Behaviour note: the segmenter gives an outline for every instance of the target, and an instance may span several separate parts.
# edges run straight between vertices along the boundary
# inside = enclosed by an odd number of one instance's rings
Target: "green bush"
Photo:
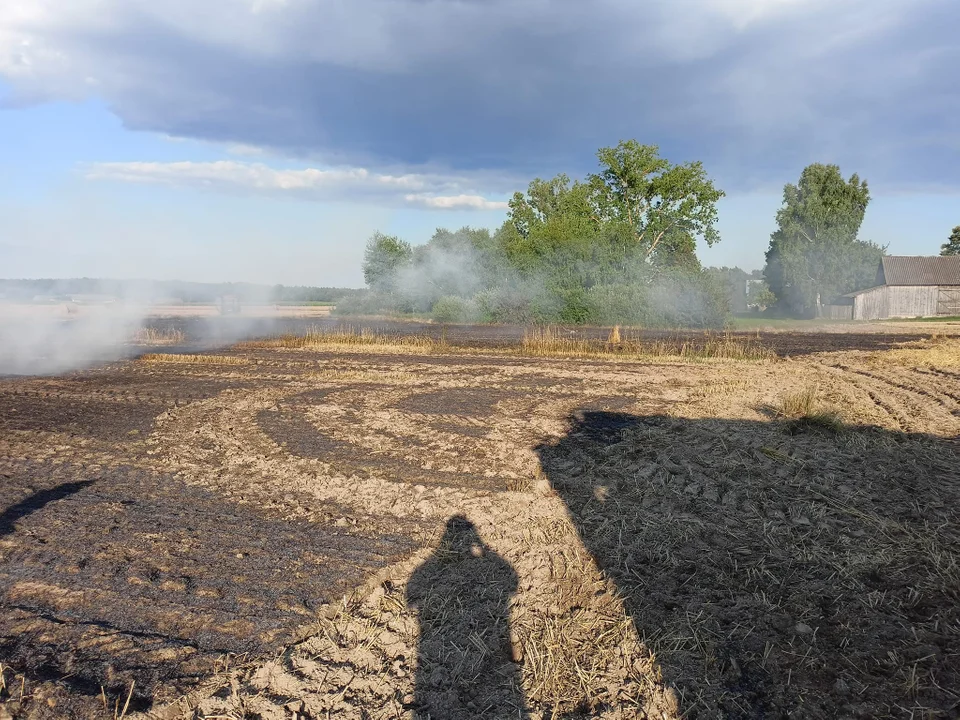
[[[473,304],[477,318],[480,322],[518,324],[525,324],[533,321],[534,317],[532,311],[530,294],[516,288],[504,287],[497,287],[477,292],[473,299]]]
[[[345,297],[337,301],[332,314],[339,316],[350,316],[375,314],[383,310],[386,305],[386,300],[377,293],[368,291],[363,293]]]
[[[409,299],[397,293],[391,293],[369,291],[346,297],[337,302],[332,314],[338,316],[356,316],[401,313],[410,313],[416,311]]]
[[[677,272],[661,275],[651,286],[650,295],[651,325],[670,327],[720,328],[726,324],[729,316],[729,298],[723,286],[702,272]]]
[[[633,325],[646,325],[652,321],[648,305],[647,287],[636,284],[607,284],[596,285],[588,289],[585,295],[587,314],[586,322],[599,325],[612,325],[616,324]]]
[[[434,321],[444,323],[461,323],[470,322],[474,320],[476,313],[471,302],[461,297],[448,295],[439,298],[433,305],[431,312],[432,317]]]

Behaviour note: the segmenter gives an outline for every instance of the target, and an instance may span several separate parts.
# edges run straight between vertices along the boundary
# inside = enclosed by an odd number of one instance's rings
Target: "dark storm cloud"
[[[40,56],[32,64],[44,72],[5,72],[23,92],[62,93],[88,76],[128,127],[210,140],[268,147],[289,155],[371,167],[433,165],[461,170],[496,169],[508,175],[589,170],[597,147],[630,137],[659,145],[671,160],[703,159],[728,188],[778,185],[793,178],[808,161],[840,162],[846,172],[859,171],[873,181],[901,185],[958,185],[960,94],[954,68],[960,67],[959,4],[954,0],[881,0],[826,3],[819,0],[727,0],[582,3],[563,0],[444,2],[421,0],[355,0],[351,3],[218,0],[208,5],[206,21],[184,2],[169,10],[148,10],[111,0],[82,0],[115,21],[91,24],[35,20],[25,29],[76,60],[68,67],[46,71]]]

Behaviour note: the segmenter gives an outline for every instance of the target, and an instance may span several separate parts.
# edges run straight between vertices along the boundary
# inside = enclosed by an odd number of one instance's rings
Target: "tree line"
[[[376,233],[367,245],[363,268],[370,295],[341,305],[340,312],[373,312],[386,310],[433,315],[438,320],[452,322],[532,322],[713,326],[724,323],[728,307],[726,287],[704,272],[695,253],[698,238],[711,245],[719,240],[716,203],[724,195],[707,175],[701,162],[676,165],[659,156],[658,147],[628,141],[598,151],[599,171],[579,181],[562,174],[548,180],[533,179],[525,193],[514,193],[505,222],[495,232],[467,227],[456,231],[439,229],[426,244],[414,247],[400,238]]]
[[[414,246],[399,237],[376,233],[367,244],[362,270],[369,292],[340,302],[340,313],[398,312],[432,316],[442,322],[542,322],[704,327],[724,325],[731,311],[744,311],[747,287],[751,306],[783,316],[814,317],[837,296],[874,285],[878,263],[886,248],[858,236],[870,198],[867,182],[855,174],[845,180],[838,165],[812,164],[804,169],[797,184],[786,184],[762,272],[748,273],[737,268],[703,268],[696,254],[698,240],[709,246],[721,240],[717,228],[717,203],[724,195],[699,162],[675,165],[660,156],[658,147],[630,140],[598,151],[599,171],[577,181],[562,173],[549,180],[536,179],[510,199],[506,221],[495,231],[465,227],[455,231],[439,228],[426,244]],[[960,226],[943,247],[944,254],[960,252]]]

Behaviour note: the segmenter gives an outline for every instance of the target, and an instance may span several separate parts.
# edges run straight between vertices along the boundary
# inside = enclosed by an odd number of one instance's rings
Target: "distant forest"
[[[293,303],[316,302],[335,303],[365,291],[357,289],[328,287],[268,285],[248,283],[207,283],[174,281],[126,280],[87,278],[65,279],[0,279],[0,299],[23,302],[64,301],[76,296],[105,296],[160,303],[180,302],[191,304],[213,303],[222,295],[234,295],[243,303]]]

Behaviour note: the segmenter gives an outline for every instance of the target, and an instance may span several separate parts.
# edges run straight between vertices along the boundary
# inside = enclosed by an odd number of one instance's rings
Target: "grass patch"
[[[941,333],[933,333],[929,339],[905,344],[899,348],[873,354],[870,359],[875,363],[888,364],[910,367],[930,367],[937,368],[960,367],[960,338],[948,336]]]
[[[274,348],[297,349],[310,349],[331,346],[399,346],[430,350],[437,350],[447,346],[445,338],[435,339],[427,336],[415,335],[390,335],[376,332],[368,329],[347,326],[332,329],[313,327],[302,335],[288,334],[272,338],[242,342],[237,345],[237,349],[270,349]]]
[[[835,326],[850,325],[860,321],[842,320],[832,320],[823,318],[811,319],[803,319],[758,316],[742,316],[734,317],[729,321],[728,326],[731,330],[748,331],[754,330],[805,331],[814,330],[826,325]]]
[[[156,328],[139,328],[133,336],[131,340],[132,344],[145,345],[171,345],[182,344],[185,340],[185,335],[182,330],[175,328],[160,329]]]
[[[778,358],[775,352],[756,341],[733,337],[726,334],[705,334],[702,339],[665,340],[644,341],[638,337],[631,337],[617,326],[612,330],[607,341],[565,337],[556,327],[546,326],[526,330],[520,346],[520,354],[536,357],[621,357],[630,359],[663,358],[675,358],[694,361],[711,360],[766,361]]]
[[[796,429],[813,429],[838,432],[844,428],[844,424],[839,412],[835,409],[822,403],[819,397],[818,390],[814,387],[809,387],[799,392],[786,394],[782,397],[780,405],[776,410],[779,416],[789,420],[792,427]]]
[[[526,329],[519,345],[492,350],[451,344],[443,333],[439,338],[422,335],[384,334],[368,329],[347,326],[329,329],[315,327],[300,335],[291,334],[239,343],[235,346],[237,350],[282,349],[318,349],[332,347],[347,349],[365,349],[372,346],[435,353],[456,351],[471,354],[487,354],[491,352],[528,357],[585,358],[612,358],[628,360],[661,359],[665,358],[691,361],[714,360],[760,361],[774,360],[778,357],[774,351],[753,339],[735,338],[727,334],[706,333],[699,339],[655,340],[643,341],[638,334],[631,338],[628,331],[616,327],[611,330],[607,340],[569,337],[554,325]]]
[[[145,363],[168,363],[214,365],[243,365],[249,363],[248,359],[234,356],[218,355],[190,354],[154,353],[149,353],[139,357],[137,361]]]
[[[947,322],[960,322],[960,316],[935,316],[931,317],[898,318],[891,318],[883,320],[883,322],[895,322],[899,323],[904,322],[930,323]]]

